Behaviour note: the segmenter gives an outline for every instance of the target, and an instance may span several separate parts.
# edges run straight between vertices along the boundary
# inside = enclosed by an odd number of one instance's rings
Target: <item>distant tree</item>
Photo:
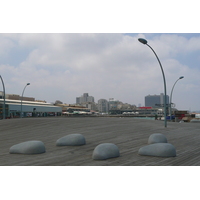
[[[63,102],[59,100],[56,100],[54,104],[56,105],[59,104],[63,104]]]

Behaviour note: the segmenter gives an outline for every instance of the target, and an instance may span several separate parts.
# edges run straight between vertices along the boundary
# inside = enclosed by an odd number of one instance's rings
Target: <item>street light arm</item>
[[[138,39],[139,41],[140,42],[145,45],[146,45],[152,50],[156,57],[158,61],[159,62],[163,77],[164,83],[164,91],[165,95],[164,100],[164,116],[165,120],[164,118],[165,127],[167,127],[166,112],[167,114],[166,109],[166,82],[163,68],[162,67],[161,63],[157,55],[151,46],[146,43],[148,43],[146,39],[140,38]]]
[[[161,63],[156,53],[152,47],[150,45],[146,44],[153,52],[155,55],[160,65],[160,66],[162,73],[165,87],[165,92],[166,90],[166,82],[163,68]]]
[[[27,86],[28,85],[26,85],[23,90],[21,98],[21,101],[23,99],[23,95],[25,90]]]
[[[178,77],[180,78],[176,80],[172,88],[170,96],[170,122],[171,120],[171,112],[172,114],[171,110],[172,98],[172,93],[174,88],[176,84],[179,80],[184,78],[184,76],[180,76],[182,77]]]
[[[22,118],[22,102],[24,92],[27,86],[31,84],[29,83],[27,83],[23,90],[21,98],[21,111],[20,115],[21,115],[20,117]]]
[[[23,90],[22,95],[22,99],[23,97],[23,95],[25,90],[28,85],[30,85],[30,83],[27,83]]]
[[[178,81],[179,80],[181,79],[177,79],[172,88],[170,96],[170,106],[172,102],[172,93],[175,86]]]
[[[156,57],[158,61],[162,72],[164,84],[164,95],[165,93],[164,102],[165,107],[164,110],[165,108],[164,113],[166,119],[166,102],[167,104],[166,99],[166,93],[167,95],[166,86],[166,82],[163,68],[161,63],[156,53],[152,47],[146,43],[147,46],[152,50]],[[165,118],[165,127],[167,127],[167,123]]]

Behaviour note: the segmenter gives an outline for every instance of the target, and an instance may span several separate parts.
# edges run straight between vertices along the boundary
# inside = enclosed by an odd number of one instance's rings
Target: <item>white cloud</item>
[[[95,97],[95,101],[101,98],[106,98],[113,97],[127,103],[136,104],[140,103],[144,106],[144,96],[151,94],[158,94],[164,91],[162,74],[159,65],[153,52],[145,45],[138,42],[139,37],[146,37],[160,59],[165,73],[167,84],[167,92],[170,94],[171,87],[180,76],[185,76],[185,78],[179,81],[175,89],[173,98],[178,108],[183,108],[200,109],[197,99],[199,98],[198,90],[200,83],[198,76],[199,74],[199,69],[186,64],[180,59],[182,55],[190,60],[190,56],[199,51],[200,36],[189,39],[177,34],[162,34],[157,36],[152,34],[150,39],[148,34],[136,34],[132,36],[120,34],[0,34],[1,46],[7,48],[5,52],[0,52],[3,57],[0,67],[0,73],[4,79],[6,84],[7,93],[15,93],[20,94],[24,86],[28,82],[32,83],[26,91],[26,95],[32,96],[38,99],[46,100],[52,102],[58,99],[67,103],[74,103],[77,97],[86,92]],[[15,52],[20,57],[15,63],[11,63],[6,57],[15,56]],[[23,54],[19,53],[23,50]]]

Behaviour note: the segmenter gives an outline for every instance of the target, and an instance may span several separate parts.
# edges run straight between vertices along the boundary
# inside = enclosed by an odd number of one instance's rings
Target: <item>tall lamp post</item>
[[[180,76],[182,77],[179,77],[179,79],[177,79],[172,88],[170,96],[170,122],[172,118],[171,115],[171,111],[172,97],[172,93],[175,86],[177,82],[178,80],[179,82],[179,80],[184,78],[184,76]]]
[[[20,117],[22,118],[22,102],[23,96],[25,89],[29,84],[30,86],[30,83],[27,83],[23,90],[21,98],[21,113]]]
[[[140,41],[138,42],[142,42],[141,43],[146,45],[152,50],[156,57],[158,61],[162,72],[164,84],[164,96],[165,94],[164,101],[164,126],[167,127],[166,111],[166,98],[167,100],[166,95],[166,82],[164,72],[160,61],[157,55],[151,46],[147,44],[147,40],[146,40],[142,38],[137,39]]]
[[[3,80],[0,74],[0,78],[2,82],[3,88],[4,101],[3,106],[3,119],[5,119],[5,88]]]

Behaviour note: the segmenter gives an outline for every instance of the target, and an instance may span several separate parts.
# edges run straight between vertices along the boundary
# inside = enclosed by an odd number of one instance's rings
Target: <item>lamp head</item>
[[[30,85],[30,83],[27,83],[27,85]]]
[[[185,76],[181,76],[180,78],[179,76],[179,79],[183,79],[184,77]]]
[[[147,44],[147,40],[143,39],[144,38],[139,38],[138,41],[144,44]]]

